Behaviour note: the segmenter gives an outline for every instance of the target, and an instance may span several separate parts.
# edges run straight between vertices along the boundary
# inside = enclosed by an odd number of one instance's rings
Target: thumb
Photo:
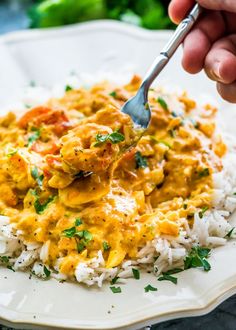
[[[206,8],[208,9],[215,10],[219,10],[231,12],[235,12],[236,14],[236,1],[234,0],[197,0],[197,1],[201,6]]]

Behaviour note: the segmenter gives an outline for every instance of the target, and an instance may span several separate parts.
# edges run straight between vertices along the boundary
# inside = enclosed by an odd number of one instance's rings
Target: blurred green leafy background
[[[30,20],[30,28],[41,28],[65,25],[80,22],[98,19],[114,19],[144,27],[150,29],[165,29],[172,28],[173,26],[168,16],[167,9],[170,1],[166,0],[35,0],[33,5],[29,9],[28,13]]]

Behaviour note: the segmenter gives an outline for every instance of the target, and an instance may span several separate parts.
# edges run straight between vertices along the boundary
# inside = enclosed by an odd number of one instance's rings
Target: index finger
[[[191,9],[194,6],[195,2],[194,0],[172,0],[169,6],[169,15],[172,21],[177,24],[184,18]]]

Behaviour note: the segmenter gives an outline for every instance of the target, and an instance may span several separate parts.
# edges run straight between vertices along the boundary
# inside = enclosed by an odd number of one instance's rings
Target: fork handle
[[[172,36],[169,41],[166,45],[162,50],[147,73],[143,81],[142,86],[144,88],[146,96],[147,96],[149,88],[155,79],[160,73],[169,61],[176,51],[187,35],[190,31],[202,12],[202,8],[197,4],[196,4],[191,11],[187,17],[180,23]]]

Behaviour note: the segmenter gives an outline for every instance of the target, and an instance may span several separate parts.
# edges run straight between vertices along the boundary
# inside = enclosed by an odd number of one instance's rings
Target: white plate
[[[212,269],[208,274],[198,270],[189,270],[178,275],[179,280],[177,286],[167,282],[157,282],[154,276],[145,273],[139,281],[131,279],[127,285],[122,286],[122,294],[113,294],[107,285],[102,289],[89,289],[83,286],[67,283],[60,284],[54,280],[42,281],[33,278],[29,281],[27,273],[14,273],[10,270],[0,269],[0,322],[9,325],[21,328],[48,329],[52,327],[56,328],[91,329],[136,329],[143,326],[179,317],[199,315],[209,312],[225,299],[236,293],[236,251],[234,242],[230,242],[227,246],[215,250],[212,254],[211,261]],[[92,74],[112,71],[115,78],[121,77],[121,73],[127,71],[143,74],[166,41],[170,32],[151,32],[116,22],[100,21],[66,28],[41,31],[29,31],[6,35],[0,38],[0,52],[1,56],[0,67],[0,105],[3,107],[18,97],[22,87],[28,84],[31,79],[41,84],[49,85],[62,81],[72,70]],[[202,75],[190,76],[183,72],[180,63],[180,51],[171,62],[162,75],[160,80],[185,87],[196,95],[210,93],[217,98],[224,110],[224,116],[228,130],[233,132],[236,112],[225,103],[222,103],[214,91],[214,86]],[[144,293],[144,287],[148,284],[158,287],[158,292]]]

